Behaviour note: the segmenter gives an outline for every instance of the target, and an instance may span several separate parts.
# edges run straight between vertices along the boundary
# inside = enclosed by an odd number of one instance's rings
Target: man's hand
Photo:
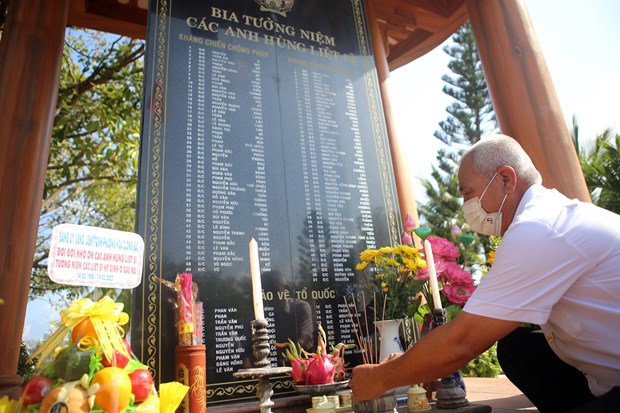
[[[454,320],[433,330],[403,354],[387,359],[378,365],[360,365],[353,369],[349,387],[353,390],[352,401],[375,399],[390,389],[410,384],[424,382],[436,379],[452,373],[520,325],[520,322],[500,320],[471,314],[463,311]]]
[[[376,372],[380,366],[372,364],[364,364],[356,367],[352,370],[352,376],[349,382],[349,386],[352,390],[352,401],[371,400],[379,397],[388,390],[383,388],[381,382],[377,380]]]

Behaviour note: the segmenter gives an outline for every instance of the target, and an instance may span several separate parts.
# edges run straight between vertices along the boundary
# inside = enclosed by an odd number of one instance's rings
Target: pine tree
[[[455,100],[446,109],[448,117],[439,123],[439,129],[433,135],[445,145],[437,153],[437,166],[432,168],[431,179],[422,180],[428,199],[427,203],[418,207],[422,220],[433,229],[435,235],[450,239],[450,229],[455,224],[467,231],[462,212],[462,200],[459,193],[457,174],[459,161],[465,149],[479,141],[483,135],[496,131],[497,127],[492,104],[470,24],[466,23],[452,37],[453,43],[443,48],[452,59],[447,66],[453,74],[441,77],[446,84],[442,91]],[[469,363],[463,370],[465,375],[482,377],[496,376],[500,369],[493,347]],[[467,250],[465,262],[473,264],[465,266],[471,271],[485,260],[482,255],[491,243],[490,238],[479,234],[472,234],[477,238]]]
[[[443,92],[452,97],[454,101],[446,109],[448,117],[439,123],[439,129],[433,135],[445,145],[437,153],[437,165],[432,167],[431,179],[421,180],[429,201],[425,204],[418,206],[424,224],[432,227],[435,234],[449,239],[451,227],[455,224],[463,227],[464,221],[461,210],[462,202],[458,189],[457,171],[460,158],[465,149],[480,140],[482,136],[497,129],[493,108],[470,24],[466,23],[452,36],[452,42],[443,49],[452,59],[447,66],[452,73],[441,76],[444,83]]]

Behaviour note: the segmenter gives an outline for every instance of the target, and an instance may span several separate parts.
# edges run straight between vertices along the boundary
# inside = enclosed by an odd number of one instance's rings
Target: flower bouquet
[[[473,241],[475,237],[468,235],[463,235],[461,229],[456,225],[451,228],[451,236],[454,242],[442,237],[432,236],[430,228],[426,227],[408,228],[409,232],[402,235],[405,240],[412,239],[413,232],[422,239],[426,239],[430,245],[439,289],[441,293],[441,306],[445,308],[448,320],[454,318],[461,310],[475,289],[475,281],[470,271],[466,255],[466,249]],[[432,302],[429,286],[430,273],[428,267],[419,272],[416,278],[425,282],[422,292],[425,298],[426,304],[420,307],[415,319],[420,322],[424,317],[427,321],[431,316],[423,317],[432,312],[428,303]],[[408,239],[405,235],[409,235]]]
[[[441,299],[442,305],[446,310],[449,319],[453,318],[461,309],[475,289],[474,280],[465,264],[458,261],[463,257],[460,251],[470,245],[474,238],[468,235],[463,235],[458,227],[453,227],[452,234],[456,244],[442,237],[431,236],[432,230],[428,227],[418,227],[410,216],[407,216],[404,233],[401,238],[402,243],[396,246],[364,250],[360,255],[360,262],[356,265],[356,270],[364,270],[377,297],[377,305],[382,320],[412,317],[421,324],[432,311],[428,303],[433,303],[426,252],[415,247],[413,240],[415,236],[430,243]]]
[[[373,290],[377,297],[377,310],[380,310],[381,320],[398,319],[408,316],[412,316],[416,313],[421,301],[419,294],[423,290],[425,281],[415,278],[421,270],[427,266],[420,251],[411,245],[402,244],[391,247],[384,247],[377,249],[369,249],[360,253],[360,263],[356,265],[356,270],[365,270]]]

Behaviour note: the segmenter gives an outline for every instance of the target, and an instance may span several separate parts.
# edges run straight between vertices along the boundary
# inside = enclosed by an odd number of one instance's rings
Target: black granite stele
[[[254,399],[256,382],[233,379],[233,372],[252,367],[250,322],[253,318],[248,252],[250,236],[258,243],[273,366],[282,364],[281,350],[272,345],[276,342],[299,341],[310,351],[316,343],[318,322],[328,333],[331,344],[356,342],[344,297],[361,292],[365,274],[353,271],[361,250],[399,242],[400,220],[380,95],[362,0],[265,1],[243,0],[231,1],[151,0],[149,14],[138,206],[138,233],[145,238],[145,275],[133,298],[132,342],[139,357],[156,372],[156,381],[163,382],[174,379],[174,347],[176,343],[174,296],[157,282],[157,276],[172,281],[179,272],[190,271],[199,288],[199,300],[204,303],[204,338],[207,349],[207,395],[210,406]],[[295,393],[285,376],[274,382],[275,397]],[[352,366],[359,362],[359,355],[353,352],[347,355]]]

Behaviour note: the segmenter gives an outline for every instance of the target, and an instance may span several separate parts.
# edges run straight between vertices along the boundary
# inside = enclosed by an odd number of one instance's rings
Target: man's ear
[[[518,179],[515,170],[511,166],[505,165],[499,168],[498,173],[502,181],[504,187],[505,193],[510,194],[514,193],[516,189]]]

